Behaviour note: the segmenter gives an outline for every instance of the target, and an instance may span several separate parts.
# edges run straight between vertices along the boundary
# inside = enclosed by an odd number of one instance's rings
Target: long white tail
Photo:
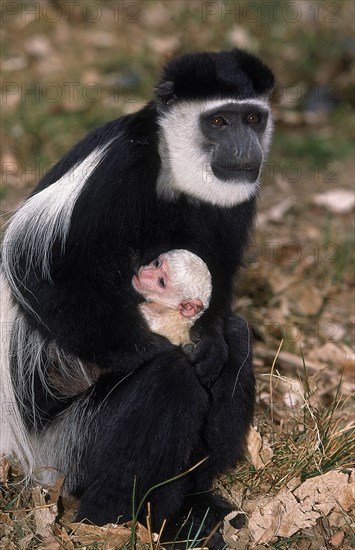
[[[4,274],[0,274],[0,289],[1,293],[0,304],[0,317],[1,321],[0,332],[0,402],[1,406],[0,411],[0,456],[9,456],[14,455],[21,463],[26,473],[31,474],[34,467],[34,460],[32,447],[27,430],[22,419],[16,397],[14,388],[11,377],[11,369],[12,339],[16,317],[18,313],[18,307],[14,302],[12,298],[9,286],[3,275]]]

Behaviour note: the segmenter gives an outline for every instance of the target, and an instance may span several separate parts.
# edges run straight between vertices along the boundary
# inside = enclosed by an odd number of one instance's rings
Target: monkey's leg
[[[230,504],[218,495],[212,495],[211,490],[212,483],[215,476],[236,466],[238,461],[243,457],[247,432],[252,421],[255,396],[255,380],[252,368],[251,339],[250,330],[245,320],[237,316],[232,316],[225,321],[224,335],[229,349],[229,356],[219,376],[210,390],[210,404],[203,429],[204,453],[210,457],[193,475],[193,493],[185,501],[185,509],[192,508],[192,516],[197,523],[201,521],[208,508],[210,525],[221,520],[232,508]]]
[[[229,350],[229,357],[218,378],[211,389],[211,397],[210,410],[204,428],[204,437],[211,458],[210,465],[205,468],[214,468],[216,474],[232,467],[243,457],[247,432],[253,417],[255,398],[255,379],[252,367],[252,335],[247,323],[243,318],[235,315],[225,320],[224,334]]]
[[[132,519],[133,498],[135,501],[135,511],[142,503],[139,520],[145,523],[147,513],[146,502],[151,501],[153,529],[159,530],[163,520],[175,516],[181,507],[191,474],[156,489],[143,501],[145,494],[154,486],[186,471],[191,465],[191,452],[200,446],[199,442],[203,421],[208,405],[208,395],[197,380],[193,367],[181,351],[173,351],[162,355],[120,383],[112,374],[102,376],[91,393],[87,408],[92,412],[82,411],[87,418],[92,418],[91,425],[85,427],[86,434],[83,449],[83,455],[79,469],[80,481],[77,492],[80,497],[80,505],[76,519],[81,520],[86,518],[98,524]]]

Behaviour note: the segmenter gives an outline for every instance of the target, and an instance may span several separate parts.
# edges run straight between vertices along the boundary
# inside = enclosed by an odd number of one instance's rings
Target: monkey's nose
[[[142,266],[139,271],[140,272],[144,273],[143,272],[148,275],[152,275],[153,273],[156,269],[154,265],[148,264],[150,265]]]

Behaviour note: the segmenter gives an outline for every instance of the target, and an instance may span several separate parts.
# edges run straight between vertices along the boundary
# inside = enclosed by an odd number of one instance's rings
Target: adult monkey
[[[190,503],[184,496],[209,490],[214,476],[232,466],[241,455],[253,408],[254,384],[249,351],[249,332],[243,320],[230,315],[232,285],[252,224],[260,171],[270,143],[272,125],[268,98],[274,83],[273,74],[257,57],[237,49],[228,52],[187,54],[167,64],[153,100],[136,113],[119,118],[94,131],[73,148],[45,177],[12,219],[6,233],[2,254],[3,324],[11,338],[2,337],[1,393],[3,402],[12,402],[12,413],[3,417],[1,448],[4,453],[16,452],[30,472],[40,464],[65,472],[67,490],[81,498],[77,519],[87,518],[99,524],[131,517],[133,481],[137,479],[137,503],[152,485],[183,472],[205,456],[210,458],[197,471],[155,491],[151,496],[154,529],[158,529],[164,518],[171,520]],[[169,249],[186,248],[204,259],[211,273],[213,290],[209,309],[198,322],[199,342],[191,360],[166,340],[150,332],[140,316],[131,282],[133,269]],[[197,517],[214,506],[213,497],[195,497],[193,501]]]

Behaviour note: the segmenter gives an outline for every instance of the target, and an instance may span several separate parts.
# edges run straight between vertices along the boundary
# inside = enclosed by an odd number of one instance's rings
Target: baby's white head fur
[[[133,280],[133,285],[147,300],[138,306],[151,331],[166,337],[175,345],[191,344],[189,330],[208,307],[211,299],[212,287],[211,275],[206,264],[201,258],[187,250],[177,249],[161,255],[158,259],[166,259],[168,274],[171,287],[166,294],[159,294],[152,292],[144,292],[140,289],[136,288]]]
[[[203,305],[203,311],[194,316],[194,321],[208,308],[211,297],[212,287],[211,275],[205,262],[197,255],[185,249],[175,249],[164,254],[169,263],[169,275],[174,287],[174,300],[176,303],[171,305],[177,307],[183,300],[192,299],[200,299]]]

